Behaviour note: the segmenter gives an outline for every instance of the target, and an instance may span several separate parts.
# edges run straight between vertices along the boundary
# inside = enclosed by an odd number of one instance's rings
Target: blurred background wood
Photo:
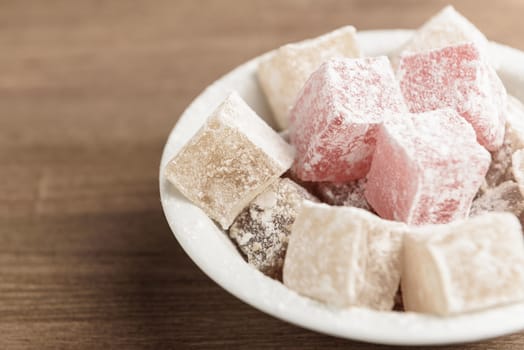
[[[238,301],[206,277],[180,249],[164,220],[158,198],[157,179],[160,154],[167,135],[184,108],[207,85],[237,65],[280,44],[317,35],[346,24],[354,24],[358,29],[415,28],[447,3],[443,1],[330,1],[115,1],[0,1],[0,258],[0,349],[114,348],[131,349],[186,348],[291,348],[310,349],[324,347],[363,349],[378,349],[384,347],[350,342],[310,332],[272,318]],[[481,28],[489,38],[524,50],[523,2],[518,0],[456,1],[455,6]],[[524,349],[524,332],[491,341],[441,349]]]

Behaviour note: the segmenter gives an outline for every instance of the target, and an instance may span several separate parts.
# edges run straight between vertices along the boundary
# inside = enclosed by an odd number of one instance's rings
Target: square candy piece
[[[380,219],[375,215],[361,209],[348,207],[335,207],[305,201],[292,228],[292,232],[284,265],[283,277],[284,285],[301,294],[332,305],[344,307],[351,306],[369,307],[380,310],[392,310],[400,279],[400,255],[402,236],[407,229],[405,225]]]
[[[407,54],[401,57],[399,70],[397,74],[404,97],[411,112],[418,113],[443,108],[453,108],[466,120],[472,125],[476,133],[479,143],[491,151],[498,149],[503,143],[505,125],[506,103],[506,90],[493,68],[483,60],[476,46],[470,42],[456,46],[452,46],[423,53]]]
[[[202,209],[225,229],[229,227],[237,215],[260,193],[291,166],[293,159],[293,149],[257,115],[236,93],[232,93],[216,109],[201,128],[169,163],[165,170],[166,178],[178,188],[180,192]]]
[[[367,177],[365,196],[372,207],[381,217],[417,225],[432,223],[445,223],[458,219],[467,217],[473,199],[483,181],[490,163],[490,154],[477,143],[474,132],[470,125],[453,110],[445,109],[418,114],[409,115],[389,120],[383,124],[377,137],[377,145],[370,171]]]
[[[316,199],[303,188],[289,179],[278,179],[252,201],[235,220],[229,231],[229,235],[237,244],[239,248],[246,256],[249,264],[271,277],[280,279],[282,274],[282,268],[292,225],[299,209],[305,199],[315,201]]]
[[[402,290],[404,306],[407,311],[427,313],[445,316],[474,311],[524,300],[524,243],[520,224],[514,215],[507,213],[491,213],[445,225],[434,225],[421,228],[411,234],[405,235],[402,258]]]
[[[283,129],[288,127],[289,111],[294,103],[298,93],[310,75],[325,61],[334,57],[361,57],[361,51],[356,38],[356,29],[351,26],[346,26],[316,38],[286,45],[276,50],[274,54],[260,64],[258,70],[258,79],[273,111],[278,126]]]
[[[489,56],[489,43],[485,36],[468,20],[451,6],[447,6],[430,19],[414,33],[412,37],[401,49],[402,53],[410,52],[416,53],[460,44],[466,42],[472,42],[476,44],[483,55]],[[488,57],[493,63],[495,57]]]
[[[325,63],[309,78],[301,92],[291,112],[290,139],[296,148],[297,154],[293,168],[300,180],[311,181],[346,182],[363,178],[368,172],[376,142],[375,138],[378,128],[386,116],[397,113],[405,113],[407,109],[398,85],[394,77],[389,61],[385,56],[374,58],[350,59],[333,59]]]

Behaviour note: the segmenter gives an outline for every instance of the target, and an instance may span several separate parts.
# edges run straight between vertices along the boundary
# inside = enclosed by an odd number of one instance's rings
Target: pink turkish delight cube
[[[467,217],[474,197],[483,181],[490,163],[490,154],[477,142],[473,128],[452,109],[444,109],[388,120],[382,125],[377,136],[376,149],[367,179],[365,197],[373,208],[381,217],[417,225],[445,223],[458,219]]]
[[[406,54],[401,57],[398,77],[403,94],[410,111],[414,113],[429,111],[441,108],[453,108],[467,121],[472,125],[476,133],[479,143],[491,151],[498,149],[502,145],[504,134],[506,101],[507,95],[503,85],[493,68],[484,59],[476,45],[472,43],[465,43],[456,46],[452,46],[420,53]]]
[[[313,73],[301,91],[290,115],[290,138],[297,152],[293,170],[301,180],[314,181],[346,182],[364,177],[368,171],[376,142],[375,135],[385,116],[394,113],[402,113],[407,111],[398,83],[395,78],[388,59],[383,57],[354,59],[338,58],[325,62],[318,70]]]

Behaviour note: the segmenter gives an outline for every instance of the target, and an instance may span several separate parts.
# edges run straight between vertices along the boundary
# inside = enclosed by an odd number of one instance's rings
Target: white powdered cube
[[[444,225],[431,225],[417,229],[404,237],[402,260],[402,291],[405,310],[446,316],[479,310],[524,300],[524,243],[520,224],[516,217],[509,213],[488,213],[473,218]]]
[[[316,38],[286,45],[279,48],[266,60],[260,63],[258,70],[258,79],[273,111],[274,116],[279,128],[284,129],[288,127],[289,111],[293,105],[301,88],[312,73],[323,63],[331,58],[338,57],[361,57],[361,50],[357,42],[355,28],[351,26],[346,26]]]
[[[466,42],[471,42],[475,43],[484,56],[489,58],[494,67],[498,66],[494,57],[489,52],[489,42],[482,32],[473,24],[451,6],[447,6],[432,17],[417,30],[409,41],[405,45],[400,48],[400,53],[409,52],[420,52],[452,46]],[[398,57],[392,61],[398,62]]]
[[[380,310],[391,310],[394,305],[394,299],[400,282],[400,256],[402,235],[408,227],[403,224],[384,220],[365,210],[351,207],[337,207],[305,201],[294,223],[284,264],[283,281],[286,286],[298,293],[329,304],[342,307],[355,306],[367,307]]]
[[[168,164],[165,170],[166,177],[180,192],[202,209],[225,229],[229,227],[237,215],[261,192],[287,170],[289,169],[293,161],[293,149],[247,105],[237,93],[232,93],[217,107],[201,128]]]

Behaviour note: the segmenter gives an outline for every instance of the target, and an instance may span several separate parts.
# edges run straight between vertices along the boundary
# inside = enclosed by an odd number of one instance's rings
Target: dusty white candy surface
[[[288,127],[288,111],[293,105],[298,93],[310,75],[325,61],[334,57],[359,57],[363,54],[357,42],[355,27],[347,26],[316,38],[286,45],[275,51],[274,55],[259,65],[258,72],[258,79],[273,111],[277,123],[282,130]]]
[[[420,228],[411,234],[405,235],[402,256],[402,289],[404,306],[407,311],[430,313],[444,316],[473,311],[524,300],[524,243],[520,223],[514,215],[507,213],[490,213],[444,225],[432,225]]]
[[[248,262],[267,275],[276,278],[281,278],[282,268],[292,225],[299,209],[304,199],[317,200],[303,188],[289,179],[278,179],[254,199],[237,217],[229,230],[230,237],[235,241],[242,252],[247,258]]]
[[[458,12],[451,6],[447,6],[432,17],[417,30],[409,42],[408,42],[398,51],[403,52],[420,52],[454,45],[466,42],[473,42],[477,45],[484,55],[489,56],[489,42],[485,36],[471,22]],[[490,60],[495,67],[498,66],[496,58],[490,56]],[[398,58],[394,58],[394,62],[398,62]]]
[[[297,151],[295,163],[293,169],[301,180],[311,181],[346,182],[364,178],[369,169],[376,143],[377,132],[384,119],[391,114],[407,113],[407,108],[387,57],[380,56],[358,59],[334,58],[322,64],[310,77],[299,94],[297,100],[290,113],[290,138]]]
[[[257,115],[236,93],[232,93],[211,115],[203,126],[167,165],[165,171],[166,177],[178,190],[220,224],[225,229],[229,227],[237,215],[247,206],[250,201],[289,168],[293,160],[293,149]]]
[[[516,182],[510,180],[500,184],[495,187],[487,189],[484,193],[473,201],[471,209],[470,216],[477,216],[489,212],[509,212],[515,215],[522,222],[524,218],[524,198],[522,195]]]
[[[432,223],[444,223],[467,217],[473,199],[483,181],[490,162],[489,153],[477,143],[475,134],[471,126],[454,111],[449,109],[443,109],[424,113],[407,115],[396,118],[390,117],[382,126],[377,138],[377,146],[367,180],[365,196],[372,207],[381,217],[417,225]]]
[[[402,224],[383,220],[363,209],[348,207],[335,207],[305,201],[293,226],[284,266],[283,279],[285,285],[299,293],[330,304],[343,307],[352,306],[363,306],[381,310],[392,310],[400,278],[400,252],[402,235],[407,226]]]

